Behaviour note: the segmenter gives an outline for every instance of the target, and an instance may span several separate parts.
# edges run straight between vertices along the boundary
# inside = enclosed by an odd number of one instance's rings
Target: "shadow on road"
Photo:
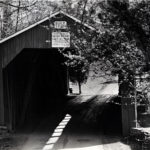
[[[73,100],[69,102],[68,101],[67,109],[67,113],[71,114],[71,115],[82,123],[82,122],[95,128],[100,129],[106,134],[113,134],[121,135],[122,128],[121,111],[121,102],[120,98],[117,97],[119,96],[109,95],[95,95],[87,100],[86,102],[80,103],[82,98],[83,97],[79,97],[79,99],[76,98],[75,101]]]
[[[114,143],[118,142],[120,137],[116,136],[111,136],[110,138],[110,134],[108,137],[102,133],[102,131],[97,129],[97,128],[92,127],[86,123],[86,124],[82,122],[82,121],[75,118],[72,118],[64,130],[62,134],[59,138],[59,139],[55,144],[53,149],[55,150],[62,149],[73,149],[84,148],[86,149],[95,148],[95,146],[100,148],[102,146],[106,144]]]
[[[81,103],[78,103],[78,101],[70,101],[67,106],[66,112],[70,114],[72,117],[64,129],[56,143],[55,143],[53,148],[54,150],[63,149],[72,149],[72,148],[76,149],[80,148],[91,149],[103,149],[103,145],[111,144],[120,142],[121,138],[121,109],[120,104],[119,106],[120,101],[117,96],[103,95],[96,95],[91,98],[85,102]]]
[[[54,111],[54,112],[50,114],[47,116],[35,116],[28,121],[23,127],[19,129],[9,138],[9,143],[7,140],[7,147],[5,146],[4,149],[0,149],[3,150],[42,150],[42,149],[49,138],[53,135],[54,131],[63,118],[64,118],[65,114],[63,111]],[[6,145],[6,144],[3,143],[3,145]]]
[[[16,137],[13,138],[15,144],[10,150],[59,150],[64,149],[68,150],[70,149],[101,150],[107,149],[116,150],[120,150],[116,148],[123,147],[120,142],[121,140],[121,113],[120,100],[117,96],[107,95],[96,95],[83,102],[82,100],[82,96],[77,97],[69,100],[67,104],[63,110],[57,110],[47,117],[31,118],[32,128],[30,125],[30,129],[26,126],[29,131],[23,130],[19,136],[16,133]],[[24,140],[21,145],[20,138],[25,132]],[[121,150],[129,150],[125,148]]]

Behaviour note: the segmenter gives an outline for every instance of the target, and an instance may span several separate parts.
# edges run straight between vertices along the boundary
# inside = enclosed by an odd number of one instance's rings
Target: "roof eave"
[[[57,15],[61,13],[62,14],[70,18],[79,23],[84,25],[86,27],[92,30],[94,30],[96,29],[91,26],[85,23],[83,23],[78,19],[70,15],[69,15],[66,13],[62,11],[59,11],[51,15],[49,16],[51,17],[47,17],[41,20],[36,23],[33,23],[35,24],[28,26],[30,27],[27,27],[24,29],[15,33],[12,35],[8,37],[3,39],[3,40],[0,41],[0,45],[1,44],[9,40],[10,39],[11,39],[27,31],[30,29],[31,29],[40,24],[44,22]]]

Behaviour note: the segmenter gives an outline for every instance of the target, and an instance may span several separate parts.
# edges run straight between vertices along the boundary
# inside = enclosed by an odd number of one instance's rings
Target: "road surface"
[[[102,107],[105,102],[106,104],[109,99],[118,93],[115,84],[105,84],[104,88],[99,91],[96,96],[88,97],[86,95],[77,97],[74,103],[70,102],[69,107],[72,104],[72,109],[65,113],[61,114],[55,113],[50,116],[45,118],[41,118],[41,120],[36,123],[36,127],[31,131],[27,132],[23,132],[17,133],[12,136],[12,142],[11,146],[5,147],[5,150],[131,150],[130,146],[123,143],[120,136],[116,134],[107,134],[103,132],[103,128],[99,128],[95,127],[94,121],[97,121],[97,114]],[[109,118],[107,124],[112,123]],[[94,124],[92,126],[91,121]]]

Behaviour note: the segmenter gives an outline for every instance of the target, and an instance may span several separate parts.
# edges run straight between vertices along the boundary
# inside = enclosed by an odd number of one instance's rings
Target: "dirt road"
[[[75,120],[72,118],[64,130],[60,137],[57,141],[55,141],[56,143],[51,142],[53,138],[53,137],[48,140],[50,141],[46,143],[48,144],[42,149],[45,150],[51,150],[49,149],[58,150],[131,150],[129,146],[122,143],[121,141],[121,137],[114,135],[106,135],[101,132],[103,131],[98,131],[98,130],[91,127],[87,125],[80,123],[80,121]]]
[[[12,136],[12,145],[4,148],[7,150],[131,150],[130,146],[127,145],[121,142],[121,137],[117,134],[109,134],[109,132],[104,132],[102,127],[95,126],[91,122],[97,121],[97,114],[102,107],[104,103],[113,96],[117,94],[117,86],[114,84],[106,84],[104,88],[98,92],[99,96],[96,96],[89,100],[92,97],[80,96],[76,99],[75,105],[72,105],[72,108],[70,112],[62,113],[53,113],[50,117],[42,118],[36,123],[36,127],[32,131],[28,132],[23,132],[17,133]],[[111,125],[112,121],[109,117],[109,112],[108,115],[108,122],[106,123]],[[83,119],[84,116],[87,119]],[[95,115],[96,113],[96,117],[94,117]],[[72,104],[74,103],[69,103]],[[105,127],[105,122],[104,125]]]

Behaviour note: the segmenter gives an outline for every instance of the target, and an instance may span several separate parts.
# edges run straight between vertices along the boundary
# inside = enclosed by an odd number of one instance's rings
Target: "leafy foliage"
[[[126,1],[111,0],[107,3],[101,2],[99,5],[101,9],[99,12],[98,16],[104,29],[102,33],[98,35],[95,39],[95,44],[94,42],[95,47],[91,51],[92,55],[94,58],[92,59],[97,61],[101,59],[102,60],[110,63],[105,63],[107,68],[113,73],[119,73],[120,75],[120,89],[123,87],[124,95],[128,95],[130,96],[135,95],[135,85],[134,78],[136,74],[142,74],[144,70],[149,68],[149,51],[148,53],[149,46],[149,23],[149,18],[148,20],[149,13],[150,3],[146,1],[137,1],[131,4]],[[111,64],[111,66],[107,64]]]
[[[148,1],[143,0],[141,1],[134,1],[131,3],[126,2],[128,1],[123,1],[121,2],[117,0],[112,1],[110,0],[107,6],[105,6],[101,4],[103,10],[99,15],[99,19],[100,17],[102,21],[104,26],[107,28],[114,30],[115,29],[121,30],[129,41],[134,41],[137,48],[141,50],[145,57],[147,65],[148,68],[149,64],[149,41],[150,37],[149,30],[150,25],[149,23],[149,19],[148,19],[150,16],[149,12],[150,8],[150,2]]]
[[[88,76],[88,71],[89,67],[88,66],[88,62],[86,61],[87,60],[79,56],[73,56],[72,58],[71,56],[68,62],[69,64],[69,73],[71,81],[76,82],[76,81],[80,83],[82,83],[86,81]]]

